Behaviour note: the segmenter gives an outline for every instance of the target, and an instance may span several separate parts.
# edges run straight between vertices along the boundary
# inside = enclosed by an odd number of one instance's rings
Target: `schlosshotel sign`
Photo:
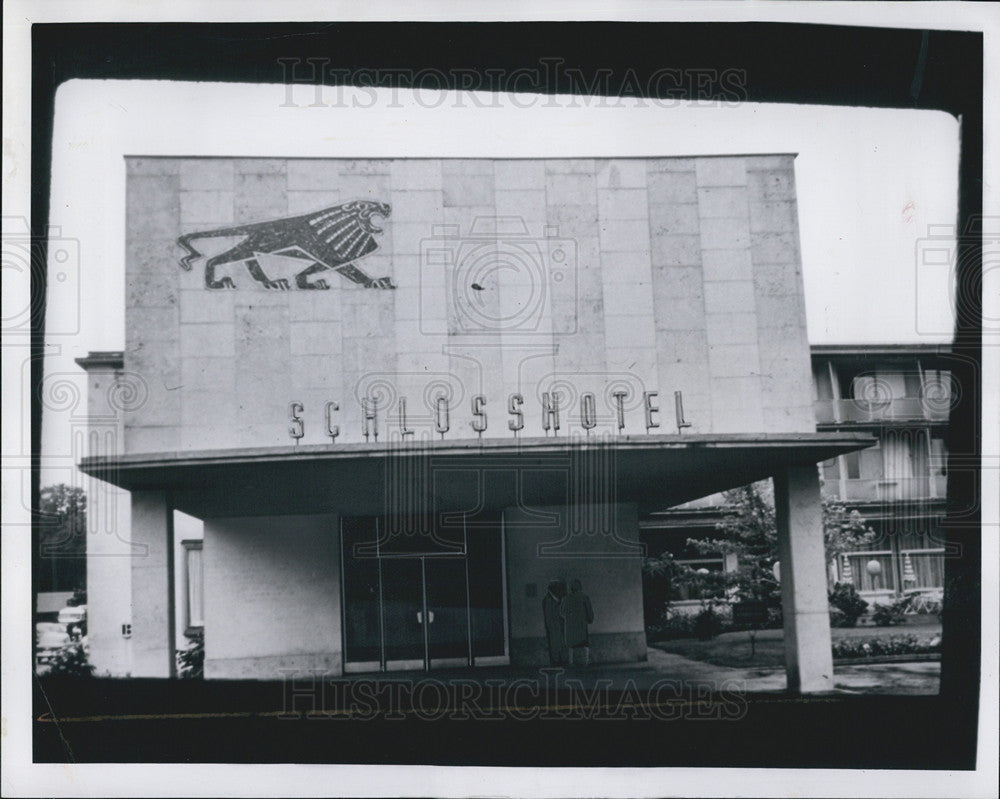
[[[546,392],[541,395],[540,426],[545,435],[557,435],[562,426],[564,409],[560,405],[562,392]],[[378,440],[380,425],[383,421],[377,398],[370,397],[361,399],[361,431],[365,441]],[[594,392],[585,392],[580,396],[578,414],[574,419],[571,410],[566,412],[568,424],[577,424],[588,433],[598,425],[597,402]],[[506,409],[508,430],[516,437],[526,426],[525,400],[521,393],[513,393],[508,396]],[[432,413],[434,429],[443,438],[451,429],[452,408],[448,396],[439,396],[433,400],[434,409]],[[487,399],[485,395],[477,394],[471,398],[469,425],[480,438],[488,428]],[[293,401],[289,403],[289,435],[298,443],[305,435],[305,408],[303,402]],[[658,391],[645,391],[643,395],[643,412],[646,432],[660,427],[658,397]],[[328,401],[324,407],[325,432],[334,443],[341,432],[337,419],[341,408],[337,401]],[[614,421],[620,434],[626,429],[626,402],[629,392],[619,390],[612,392]],[[416,432],[408,426],[406,397],[400,397],[391,424],[404,439]],[[682,392],[674,391],[675,419],[678,433],[692,425],[684,420]]]

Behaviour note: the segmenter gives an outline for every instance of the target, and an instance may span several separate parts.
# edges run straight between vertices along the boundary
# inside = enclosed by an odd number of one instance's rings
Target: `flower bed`
[[[833,656],[835,660],[861,660],[869,658],[879,658],[893,656],[940,653],[940,635],[927,638],[912,635],[892,635],[884,637],[861,638],[847,639],[835,641],[833,645]]]
[[[868,663],[934,660],[940,657],[940,626],[922,625],[913,632],[879,635],[877,628],[832,629],[832,655],[837,665]],[[698,640],[692,635],[666,640],[651,641],[651,645],[664,651],[695,660],[733,668],[782,668],[785,664],[784,636],[781,629],[759,631],[752,646],[748,632],[727,633],[706,641]]]

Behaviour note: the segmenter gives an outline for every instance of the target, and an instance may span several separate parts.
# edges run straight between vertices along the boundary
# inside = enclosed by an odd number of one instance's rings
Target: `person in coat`
[[[566,594],[566,584],[561,580],[553,580],[548,585],[546,594],[542,602],[543,615],[548,646],[550,666],[565,665],[567,658],[565,639],[565,623],[560,613],[561,604]]]
[[[562,603],[560,613],[565,622],[566,645],[569,649],[571,665],[589,665],[589,644],[588,625],[593,622],[594,616],[590,598],[582,592],[582,585],[579,579],[573,579],[570,583],[569,592]]]

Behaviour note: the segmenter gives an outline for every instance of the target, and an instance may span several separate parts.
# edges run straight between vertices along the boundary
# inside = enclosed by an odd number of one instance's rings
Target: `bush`
[[[855,627],[858,619],[864,614],[868,607],[868,602],[860,598],[852,584],[836,583],[833,590],[829,595],[829,605],[843,613],[843,618],[837,626],[844,627]]]
[[[683,614],[672,614],[665,612],[660,624],[650,625],[647,629],[647,634],[650,640],[670,640],[694,637],[694,617]]]
[[[847,617],[839,608],[831,607],[829,610],[831,628],[841,628],[847,626],[845,622]]]
[[[780,605],[776,607],[767,607],[766,604],[760,608],[761,615],[753,619],[743,616],[737,620],[737,610],[742,603],[738,602],[731,605],[726,605],[716,609],[718,613],[721,609],[725,632],[756,631],[767,629],[774,629],[782,627],[782,621]],[[761,600],[748,600],[753,603]]]
[[[94,668],[89,662],[85,646],[81,643],[75,643],[65,647],[56,654],[50,663],[47,674],[56,676],[79,677],[92,677]]]
[[[77,586],[74,590],[73,595],[68,599],[66,603],[68,607],[77,607],[87,604],[87,591],[86,586]]]
[[[187,636],[190,643],[186,649],[178,649],[176,655],[179,668],[179,676],[184,679],[202,679],[204,675],[204,633],[194,633]]]
[[[834,659],[853,659],[894,655],[921,654],[933,653],[940,650],[940,636],[935,636],[929,639],[920,639],[914,635],[896,636],[884,638],[846,639],[835,642],[832,648]]]
[[[713,607],[709,606],[704,609],[694,618],[693,631],[695,636],[700,640],[708,640],[715,637],[724,631],[726,627],[724,618]]]
[[[907,600],[903,599],[888,605],[876,603],[872,613],[872,619],[875,625],[881,627],[892,626],[904,622],[904,610]]]

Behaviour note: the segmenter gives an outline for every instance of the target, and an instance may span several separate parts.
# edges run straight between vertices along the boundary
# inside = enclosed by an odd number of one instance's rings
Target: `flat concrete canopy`
[[[390,509],[402,513],[426,509],[471,514],[513,506],[529,507],[635,501],[643,514],[769,477],[785,466],[813,464],[876,443],[868,433],[796,433],[792,434],[660,435],[587,439],[566,437],[374,443],[215,450],[84,458],[79,467],[86,473],[128,490],[168,490],[175,508],[197,517],[335,513],[346,515],[378,515]]]

